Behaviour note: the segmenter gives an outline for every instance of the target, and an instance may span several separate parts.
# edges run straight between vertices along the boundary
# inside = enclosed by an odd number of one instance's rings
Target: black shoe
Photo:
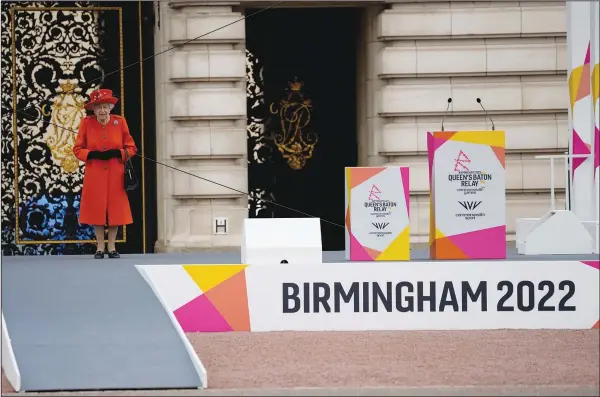
[[[119,258],[120,258],[120,257],[119,253],[116,250],[108,252],[108,257],[112,259]]]
[[[94,256],[95,259],[103,259],[104,257],[104,252],[102,251],[97,251]]]

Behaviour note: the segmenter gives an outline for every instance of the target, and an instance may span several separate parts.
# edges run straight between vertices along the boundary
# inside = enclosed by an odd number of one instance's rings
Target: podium
[[[430,192],[430,258],[439,260],[462,259],[506,259],[505,144],[505,131],[438,131],[428,133],[427,145],[428,149]]]
[[[390,166],[386,167],[345,167],[345,206],[346,210],[345,221],[346,242],[345,247],[346,259],[352,261],[401,261],[410,259],[409,180],[409,167]]]

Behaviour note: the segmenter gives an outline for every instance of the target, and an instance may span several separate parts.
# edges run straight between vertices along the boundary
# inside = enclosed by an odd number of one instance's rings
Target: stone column
[[[243,18],[243,14],[234,8],[238,3],[223,1],[211,6],[205,1],[156,2],[160,18],[156,38],[156,54],[176,45],[184,44],[156,57],[157,117],[157,160],[180,171],[157,164],[158,232],[157,252],[239,249],[243,220],[247,215],[246,113],[245,60],[245,25],[243,19],[207,35],[205,34]],[[213,233],[216,216],[228,219],[228,233],[222,236]]]

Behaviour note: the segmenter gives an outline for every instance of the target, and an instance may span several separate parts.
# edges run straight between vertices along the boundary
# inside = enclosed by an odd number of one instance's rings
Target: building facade
[[[514,238],[516,217],[540,216],[549,209],[550,174],[548,161],[536,159],[537,154],[564,154],[568,147],[568,106],[565,2],[469,2],[397,1],[365,2],[287,1],[278,6],[291,9],[349,7],[358,9],[357,35],[346,39],[356,43],[355,79],[346,83],[356,86],[356,121],[357,165],[364,166],[407,164],[411,166],[411,240],[416,243],[426,243],[429,231],[429,211],[426,142],[426,131],[438,129],[449,98],[453,99],[445,124],[446,130],[491,129],[491,124],[476,101],[479,97],[498,129],[506,131],[507,208],[508,240]],[[155,48],[156,53],[177,44],[185,44],[156,58],[156,87],[157,157],[159,161],[201,177],[205,180],[163,167],[157,170],[158,234],[157,251],[195,249],[234,249],[240,245],[243,221],[249,214],[247,197],[242,193],[250,190],[252,151],[248,150],[247,140],[252,134],[247,105],[251,92],[252,54],[245,45],[251,18],[232,23],[251,13],[256,4],[244,1],[181,1],[156,3],[160,24],[156,25]],[[556,186],[559,190],[559,206],[564,198],[565,170],[559,161],[556,168]],[[215,218],[227,218],[228,234],[215,234]],[[313,192],[307,196],[318,202],[318,195]],[[312,24],[308,24],[298,29],[310,30]],[[226,28],[205,34],[228,23]],[[263,8],[274,3],[260,2]]]
[[[506,130],[507,209],[508,239],[514,239],[516,218],[541,216],[550,206],[550,162],[534,158],[542,154],[564,154],[568,149],[569,136],[565,2],[436,1],[319,1],[177,0],[161,2],[2,2],[2,250],[5,255],[31,254],[94,253],[94,229],[77,221],[84,165],[73,158],[72,147],[79,120],[86,115],[83,105],[94,88],[111,88],[120,99],[113,112],[126,116],[141,156],[133,158],[141,186],[129,194],[135,222],[119,232],[120,252],[135,253],[193,250],[239,250],[245,217],[320,216],[324,250],[343,250],[344,166],[410,165],[411,169],[411,238],[414,243],[427,243],[429,230],[429,211],[426,131],[438,130],[450,97],[452,102],[444,122],[446,130],[491,129],[491,123],[475,99],[480,98],[497,129]],[[558,207],[564,202],[565,170],[557,161]]]

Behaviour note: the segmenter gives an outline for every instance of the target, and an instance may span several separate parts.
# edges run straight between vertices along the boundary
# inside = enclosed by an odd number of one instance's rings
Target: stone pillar
[[[387,158],[380,155],[378,148],[380,144],[379,140],[381,136],[380,131],[382,119],[378,112],[380,93],[384,83],[379,77],[379,65],[378,61],[379,53],[384,49],[384,43],[378,38],[378,15],[383,11],[384,7],[379,5],[373,5],[365,8],[361,24],[361,31],[358,51],[357,70],[357,112],[358,166],[379,166],[387,163]]]
[[[247,215],[246,111],[245,62],[245,25],[243,19],[207,35],[207,33],[243,18],[243,14],[233,9],[237,3],[224,1],[209,6],[207,1],[172,1],[155,3],[159,10],[155,52],[159,53],[179,44],[186,44],[156,57],[157,116],[157,160],[180,171],[157,164],[158,232],[157,252],[239,249],[243,220]],[[228,233],[224,235],[212,233],[216,217],[225,217],[228,221]]]

